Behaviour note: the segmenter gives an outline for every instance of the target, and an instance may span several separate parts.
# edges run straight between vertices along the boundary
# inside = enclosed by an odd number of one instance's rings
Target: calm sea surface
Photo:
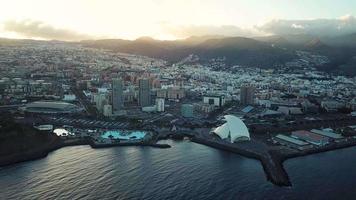
[[[285,167],[290,176],[293,187],[281,187],[275,186],[266,180],[262,167],[258,161],[242,157],[238,155],[218,150],[188,141],[176,142],[168,140],[163,142],[173,146],[169,149],[160,149],[149,147],[120,147],[101,149],[93,149],[88,146],[79,146],[62,148],[49,154],[46,158],[5,167],[0,169],[0,199],[139,199],[210,199],[214,200],[223,199],[343,199],[356,199],[356,147],[292,159],[285,162]]]

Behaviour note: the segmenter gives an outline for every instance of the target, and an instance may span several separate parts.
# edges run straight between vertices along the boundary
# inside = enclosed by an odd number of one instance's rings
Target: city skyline
[[[356,1],[344,0],[99,0],[1,0],[0,9],[0,199],[177,199],[212,200],[239,199],[355,199],[356,192],[353,188],[356,175],[352,158],[356,152]]]
[[[114,1],[110,0],[104,1],[46,1],[42,0],[28,1],[17,0],[3,2],[0,11],[0,37],[40,39],[50,39],[74,41],[89,39],[111,38],[134,39],[145,36],[166,40],[180,39],[196,35],[208,35],[219,34],[227,36],[241,36],[281,34],[281,30],[289,29],[287,33],[304,29],[307,34],[317,30],[332,29],[348,33],[356,30],[355,9],[356,3],[348,0],[336,1],[283,1],[279,0],[259,1],[250,1],[242,0],[238,1],[224,0],[224,2],[214,0],[204,1],[165,1],[161,0],[139,1]],[[308,31],[311,27],[316,30]]]

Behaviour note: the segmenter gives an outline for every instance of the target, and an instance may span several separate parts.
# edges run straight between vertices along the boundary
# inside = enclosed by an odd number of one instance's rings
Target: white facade
[[[103,110],[103,115],[107,117],[111,117],[113,115],[112,106],[113,105],[106,104],[108,105],[104,105]]]
[[[53,129],[53,125],[41,125],[37,126],[35,126],[33,127],[41,131],[52,131]]]
[[[146,106],[141,108],[143,112],[155,112],[157,110],[156,106]]]
[[[204,96],[203,99],[203,103],[216,106],[219,107],[223,106],[225,104],[225,100],[224,96]]]
[[[225,115],[224,117],[226,121],[227,122],[213,130],[213,133],[217,134],[221,139],[225,139],[229,138],[231,143],[232,143],[239,140],[250,140],[250,135],[248,129],[244,123],[241,119],[235,116],[231,115]]]
[[[75,101],[76,100],[76,96],[73,94],[65,94],[63,98],[64,101]]]
[[[165,108],[165,99],[161,98],[157,98],[156,101],[156,107],[158,112],[164,112]]]
[[[94,102],[95,100],[97,110],[101,113],[103,113],[103,109],[104,105],[108,103],[107,97],[106,94],[96,94],[94,97]]]

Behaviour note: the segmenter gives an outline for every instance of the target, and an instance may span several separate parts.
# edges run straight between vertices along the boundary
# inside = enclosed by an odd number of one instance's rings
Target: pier
[[[250,141],[242,142],[237,144],[231,143],[199,137],[194,137],[190,140],[193,142],[209,146],[218,149],[234,153],[250,158],[255,159],[260,161],[266,174],[267,179],[273,183],[280,186],[291,186],[291,183],[287,174],[283,167],[280,157],[276,156],[269,151],[266,145],[257,141]]]

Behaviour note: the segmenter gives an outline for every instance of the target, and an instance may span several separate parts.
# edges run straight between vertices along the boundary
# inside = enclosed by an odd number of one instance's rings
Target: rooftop
[[[279,134],[276,136],[275,137],[286,141],[294,144],[302,146],[306,145],[310,144],[309,143],[302,141],[285,135]]]
[[[333,132],[320,130],[316,129],[312,129],[311,132],[317,134],[324,136],[326,136],[334,139],[338,139],[343,138],[340,134],[337,134]]]
[[[292,135],[301,136],[305,136],[313,140],[319,140],[328,139],[324,136],[320,135],[304,130],[300,130],[298,131],[294,131],[293,130]]]

